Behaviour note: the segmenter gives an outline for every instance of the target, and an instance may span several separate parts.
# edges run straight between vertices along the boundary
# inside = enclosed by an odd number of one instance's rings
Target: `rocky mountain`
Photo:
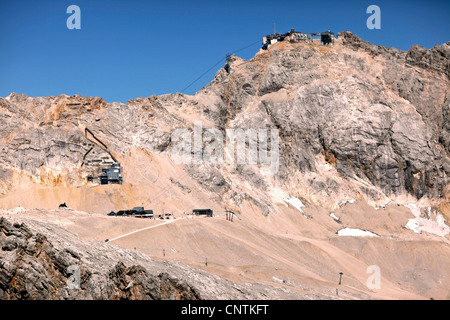
[[[228,63],[229,68],[220,68],[211,82],[192,96],[179,93],[133,99],[127,103],[107,102],[100,98],[64,95],[34,98],[14,93],[0,100],[0,195],[0,208],[30,208],[53,209],[63,202],[75,209],[91,213],[101,213],[138,206],[183,214],[199,207],[209,207],[219,214],[231,209],[250,225],[262,217],[268,221],[285,212],[287,199],[294,197],[305,207],[331,212],[340,208],[343,202],[352,199],[365,202],[375,209],[389,205],[418,205],[420,218],[431,218],[431,211],[450,220],[450,120],[450,42],[428,49],[415,44],[408,52],[371,44],[345,30],[331,45],[323,46],[312,43],[278,42],[246,61],[233,55]],[[106,269],[98,272],[98,281],[105,289],[101,293],[83,292],[84,297],[120,298],[129,293],[122,292],[124,274],[142,284],[145,278],[156,289],[165,284],[171,289],[164,293],[155,289],[147,298],[181,297],[194,298],[208,296],[194,285],[180,284],[167,275],[150,276],[134,262],[126,268],[115,259]],[[248,134],[245,146],[250,155],[252,146],[267,147],[270,155],[278,154],[270,163],[226,161],[219,163],[208,162],[204,152],[216,142],[226,142],[227,133],[238,130],[264,132],[270,137],[264,141]],[[123,185],[97,186],[86,178],[94,173],[86,162],[110,161],[113,156],[123,167]],[[42,244],[46,242],[25,228],[3,221],[5,234],[19,232],[20,245],[3,239],[4,252],[15,252],[11,261],[17,262],[19,252],[37,258],[35,248],[28,252],[29,242]],[[55,272],[56,282],[45,283],[45,293],[39,294],[36,288],[26,293],[32,297],[67,297],[68,292],[55,290],[66,278],[55,261],[48,260],[53,251],[48,250],[44,272]],[[183,129],[191,138],[201,140],[201,148],[188,150],[191,161],[177,163],[173,157],[180,145],[173,133]],[[18,282],[17,288],[3,289],[3,296],[19,298],[22,290]],[[13,262],[2,281],[4,287],[11,279]],[[224,143],[223,153],[227,155],[233,152],[233,145]],[[86,135],[86,127],[102,142],[98,143]],[[132,292],[133,298],[144,297],[141,288]],[[319,221],[299,208],[303,218]],[[62,253],[67,260],[79,260],[69,253]],[[337,226],[326,225],[328,232],[337,232]],[[87,249],[83,243],[76,255]]]
[[[204,128],[229,129],[279,129],[280,161],[278,173],[269,177],[262,175],[249,165],[229,166],[191,166],[186,170],[207,189],[229,201],[230,205],[239,206],[240,198],[249,196],[266,214],[276,198],[259,197],[231,182],[237,177],[245,180],[263,193],[275,187],[302,196],[305,200],[326,204],[331,198],[337,203],[343,194],[360,195],[375,202],[408,197],[415,199],[425,198],[435,204],[448,197],[449,151],[449,43],[427,50],[415,44],[408,52],[372,45],[345,31],[333,46],[328,47],[282,42],[266,51],[262,50],[247,62],[233,55],[229,73],[221,68],[211,83],[194,95],[173,94],[130,100],[127,104],[106,102],[102,99],[77,96],[38,97],[34,98],[16,94],[0,99],[2,140],[1,177],[2,193],[6,194],[17,188],[18,174],[26,175],[39,183],[72,186],[84,183],[85,177],[81,163],[91,144],[84,137],[85,126],[99,134],[118,157],[125,157],[132,147],[159,153],[169,153],[174,144],[170,136],[176,128],[193,128],[193,121],[202,121]]]

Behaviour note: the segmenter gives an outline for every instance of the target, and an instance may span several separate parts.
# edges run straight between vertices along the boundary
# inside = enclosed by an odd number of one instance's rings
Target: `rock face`
[[[198,94],[224,96],[223,103],[215,106],[217,114],[226,113],[220,109],[229,110],[229,122],[248,128],[264,125],[279,128],[282,147],[281,167],[278,177],[285,181],[293,171],[321,173],[316,166],[319,155],[335,167],[341,176],[365,183],[358,187],[361,193],[375,199],[383,194],[393,197],[406,193],[419,199],[425,196],[437,199],[443,196],[442,191],[448,182],[449,164],[447,141],[449,119],[447,115],[449,86],[448,69],[448,44],[428,50],[415,46],[407,53],[372,45],[346,33],[339,48],[316,48],[312,46],[279,46],[258,55],[247,63],[232,65],[230,76],[223,72],[208,86]],[[321,183],[310,186],[323,194],[331,181],[322,179]],[[244,106],[253,105],[251,114],[247,114]],[[230,100],[224,92],[235,92]]]
[[[2,217],[0,221],[0,300],[9,299],[31,299],[35,300],[60,299],[95,299],[110,300],[114,299],[153,300],[243,299],[295,299],[310,298],[285,289],[254,283],[235,283],[176,262],[168,262],[152,260],[145,255],[102,242],[81,240],[78,236],[52,224],[14,218],[9,219]],[[319,294],[314,298],[327,298]]]
[[[87,173],[81,166],[84,156],[92,145],[84,137],[84,128],[88,127],[102,138],[117,157],[126,157],[132,148],[170,155],[175,145],[171,135],[176,128],[186,128],[192,131],[194,120],[202,121],[204,128],[214,128],[225,134],[225,129],[279,129],[279,168],[274,175],[261,175],[260,165],[241,165],[205,164],[188,166],[185,171],[215,197],[225,200],[231,206],[238,207],[243,199],[251,199],[265,215],[272,211],[275,200],[269,190],[279,189],[286,193],[302,196],[306,201],[329,205],[334,205],[347,196],[361,196],[374,203],[405,199],[426,199],[436,205],[450,196],[444,193],[450,172],[449,75],[450,42],[428,49],[415,45],[407,52],[370,44],[345,30],[332,45],[323,47],[311,44],[292,44],[281,41],[247,61],[232,55],[228,70],[220,69],[212,81],[193,96],[178,93],[131,100],[126,104],[116,102],[106,103],[103,99],[74,96],[41,97],[35,98],[14,94],[0,100],[0,144],[3,152],[0,161],[0,185],[3,195],[13,191],[24,176],[40,184],[72,186],[84,184]]]
[[[0,299],[137,299],[141,300],[154,299],[187,299],[191,300],[200,299],[200,294],[184,281],[180,281],[163,272],[156,275],[150,274],[140,264],[127,267],[120,260],[115,266],[107,265],[104,252],[102,261],[93,261],[92,252],[88,251],[81,253],[69,247],[63,248],[56,246],[42,233],[33,233],[25,224],[17,222],[11,222],[3,218],[0,221],[0,243],[1,247],[0,274]],[[91,260],[87,261],[85,254],[89,254]]]

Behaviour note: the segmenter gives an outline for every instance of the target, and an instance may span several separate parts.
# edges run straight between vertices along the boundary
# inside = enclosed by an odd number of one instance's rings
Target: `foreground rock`
[[[328,298],[323,295],[301,295],[285,289],[259,284],[237,284],[202,271],[190,268],[180,263],[158,261],[152,260],[136,251],[131,251],[102,242],[90,242],[82,240],[65,230],[53,225],[36,221],[13,218],[9,219],[1,217],[0,222],[0,299],[135,299],[139,300],[154,299],[188,300],[207,299],[279,299]]]

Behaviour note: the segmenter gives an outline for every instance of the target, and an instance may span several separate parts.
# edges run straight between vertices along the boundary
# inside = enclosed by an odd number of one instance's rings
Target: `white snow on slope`
[[[439,212],[431,211],[431,207],[428,207],[428,217],[430,218],[421,217],[421,213],[420,209],[417,205],[413,204],[409,204],[404,206],[408,208],[416,218],[409,219],[405,227],[411,230],[416,233],[421,233],[422,231],[437,235],[443,237],[450,233],[450,227],[445,223],[445,219]]]
[[[343,206],[343,205],[348,203],[353,204],[351,203],[356,203],[356,200],[354,199],[350,199],[348,200],[344,200],[339,203],[339,207]]]
[[[304,204],[297,198],[292,196],[289,198],[282,199],[286,202],[294,207],[302,213],[304,213],[304,211],[300,208],[304,207]]]
[[[369,231],[359,229],[355,228],[343,228],[338,231],[338,235],[343,236],[379,236]]]
[[[420,234],[421,232],[420,230],[419,232],[420,223],[414,219],[409,219],[406,225],[405,226],[406,228],[411,230],[416,233]]]
[[[338,221],[341,219],[335,215],[334,212],[331,212],[330,215],[334,220]]]

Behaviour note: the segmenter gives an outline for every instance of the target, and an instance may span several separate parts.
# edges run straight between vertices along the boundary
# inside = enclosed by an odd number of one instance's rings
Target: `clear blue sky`
[[[347,29],[372,43],[407,50],[416,43],[428,48],[450,41],[450,1],[392,1],[370,0],[339,1],[313,0],[309,1],[257,0],[198,1],[194,0],[167,1],[107,0],[0,0],[0,96],[5,97],[11,92],[23,93],[30,96],[67,95],[101,96],[108,102],[117,101],[126,102],[130,99],[180,91],[229,53],[261,39],[263,35],[272,33],[274,21],[279,32],[284,33],[292,28],[304,32],[320,32],[330,29],[336,33]],[[366,26],[367,15],[366,10],[370,4],[377,4],[381,10],[381,30],[369,30]],[[81,30],[70,30],[66,27],[67,7],[74,4],[81,8]],[[191,95],[211,81],[220,64],[184,92]],[[261,45],[257,44],[237,54],[245,59],[252,58]]]

